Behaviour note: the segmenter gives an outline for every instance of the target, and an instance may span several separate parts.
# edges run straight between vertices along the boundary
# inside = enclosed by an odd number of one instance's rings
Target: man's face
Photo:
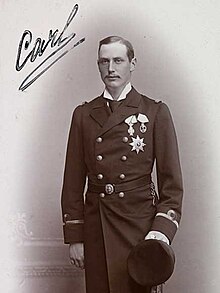
[[[130,62],[127,55],[127,49],[125,45],[118,42],[114,43],[102,45],[99,51],[98,60],[98,65],[102,80],[108,89],[117,90],[122,90],[129,81],[130,83],[131,76],[131,72],[135,69],[136,60],[134,57]]]

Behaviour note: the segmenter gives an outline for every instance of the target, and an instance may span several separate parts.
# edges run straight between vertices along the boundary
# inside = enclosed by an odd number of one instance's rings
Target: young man
[[[70,256],[72,263],[81,268],[85,268],[87,293],[131,293],[150,292],[151,288],[143,288],[137,285],[129,276],[127,269],[127,258],[132,248],[143,239],[156,239],[171,243],[178,227],[181,215],[182,190],[182,182],[176,137],[172,119],[167,106],[162,102],[158,102],[140,94],[131,85],[131,75],[135,68],[136,62],[132,45],[124,38],[112,36],[100,41],[98,53],[98,65],[101,77],[105,85],[105,90],[100,96],[89,102],[76,108],[73,115],[68,144],[62,196],[62,206],[64,225],[64,235],[65,243],[70,243]],[[159,196],[155,191],[151,176],[155,159],[156,163]],[[83,196],[86,178],[88,176],[88,187],[86,192],[85,201]]]

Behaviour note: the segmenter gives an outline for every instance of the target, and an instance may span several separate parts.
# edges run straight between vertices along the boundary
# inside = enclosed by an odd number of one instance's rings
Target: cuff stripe
[[[67,220],[66,222],[65,220],[65,224],[84,224],[84,220]]]
[[[157,216],[161,216],[169,220],[175,224],[178,229],[179,225],[177,221],[172,219],[169,215],[168,215],[164,213],[160,212],[156,214],[156,218]]]

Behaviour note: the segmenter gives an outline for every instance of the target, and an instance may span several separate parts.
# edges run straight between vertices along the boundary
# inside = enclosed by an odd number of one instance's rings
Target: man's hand
[[[166,235],[158,231],[151,231],[145,236],[145,240],[152,239],[160,240],[163,241],[169,245],[170,244],[169,240],[166,236]]]
[[[83,269],[84,269],[84,248],[83,243],[73,243],[75,244],[70,244],[69,250],[69,254],[71,262],[71,264],[73,264],[77,267]]]

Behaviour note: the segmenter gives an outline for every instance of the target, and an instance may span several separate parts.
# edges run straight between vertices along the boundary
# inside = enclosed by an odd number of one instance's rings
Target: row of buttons
[[[96,159],[98,160],[96,161],[102,161],[103,160],[103,156],[101,155],[97,155]],[[123,155],[121,158],[122,161],[126,161],[127,160],[127,156]]]
[[[102,180],[104,176],[103,177],[103,173],[102,175],[101,173],[97,175],[97,179],[100,180]],[[120,173],[119,178],[123,180],[123,178],[124,180],[126,176],[125,175],[125,174],[121,174]]]
[[[123,198],[125,196],[124,192],[121,192],[117,195],[121,198]],[[103,198],[107,195],[105,193],[101,193],[98,195],[102,198]]]
[[[98,154],[96,158],[97,160],[98,161],[102,161],[103,159],[103,157],[100,153],[99,156]],[[104,140],[100,137],[99,137],[95,140],[99,143],[103,141]],[[127,160],[127,156],[123,155],[121,158],[122,161],[126,161]],[[128,142],[128,137],[123,137],[123,142],[126,142],[124,143]]]
[[[103,157],[100,153],[99,156],[98,154],[96,158],[98,162],[103,160]],[[102,180],[104,176],[101,173],[97,175],[97,179],[100,180]],[[97,143],[101,143],[103,141],[102,137],[98,137],[96,140]],[[129,141],[128,137],[123,137],[122,140],[125,144],[126,143]],[[123,180],[126,177],[125,174],[121,174],[120,173],[119,178]],[[121,158],[122,161],[126,161],[127,160],[127,156],[125,155],[124,154]],[[118,196],[121,198],[125,197],[124,196],[124,192],[119,192]],[[105,193],[101,193],[98,195],[102,198],[103,198],[107,195]]]
[[[97,143],[101,143],[103,141],[102,137],[98,137],[96,140]],[[125,143],[127,143],[129,139],[127,138],[129,137],[123,137],[122,141]]]

